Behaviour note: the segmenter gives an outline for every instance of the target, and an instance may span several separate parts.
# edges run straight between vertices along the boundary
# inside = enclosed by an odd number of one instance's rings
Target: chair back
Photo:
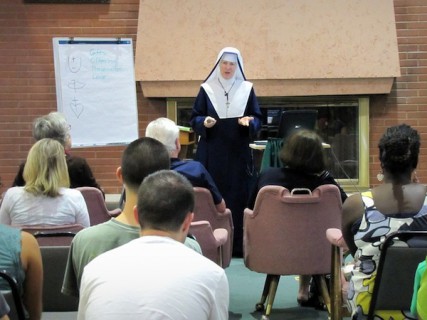
[[[72,224],[70,225],[46,226],[27,226],[21,227],[22,231],[28,232],[34,235],[38,242],[39,246],[70,246],[73,238],[75,234],[84,228],[81,224]]]
[[[213,230],[222,228],[227,230],[228,235],[228,239],[224,245],[222,254],[223,268],[228,267],[231,261],[233,247],[234,227],[231,210],[227,208],[223,213],[217,211],[213,199],[211,192],[208,189],[200,187],[194,187],[195,202],[194,213],[194,217],[193,221],[208,221],[210,225]]]
[[[106,205],[102,192],[98,189],[94,187],[79,187],[75,188],[81,192],[85,200],[90,218],[90,222],[91,226],[99,224],[107,221],[114,217],[119,215],[121,211],[120,209],[116,209],[111,211],[109,211]]]
[[[368,319],[374,319],[375,310],[399,310],[409,313],[413,291],[413,281],[416,270],[420,262],[425,261],[427,254],[427,231],[398,231],[388,236],[383,244],[376,276],[368,317]]]
[[[43,270],[44,274],[43,283],[43,312],[77,311],[78,307],[78,298],[62,294],[61,292],[65,271],[67,261],[70,248],[69,246],[44,246],[40,247],[43,264]]]
[[[300,274],[304,275],[327,274],[331,272],[331,246],[325,236],[326,230],[330,228],[341,228],[342,204],[339,189],[334,185],[322,185],[312,191],[304,189],[305,194],[297,194],[297,190],[290,191],[282,186],[265,186],[258,192],[254,210],[245,209],[244,216],[244,263],[251,270],[267,274],[284,275]]]
[[[23,303],[21,299],[21,296],[19,292],[18,285],[15,278],[8,274],[6,271],[2,270],[0,273],[0,278],[4,279],[11,289],[7,291],[1,291],[4,297],[10,308],[10,311],[8,315],[11,320],[25,320],[25,313]]]

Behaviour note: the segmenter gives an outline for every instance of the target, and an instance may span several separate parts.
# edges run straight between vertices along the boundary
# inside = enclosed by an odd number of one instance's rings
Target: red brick
[[[111,0],[110,5],[83,5],[67,5],[61,4],[58,11],[58,4],[33,5],[14,0],[0,0],[0,7],[0,81],[0,173],[4,185],[9,185],[16,172],[17,166],[26,156],[28,150],[33,142],[31,136],[31,124],[33,119],[56,109],[55,76],[53,68],[52,45],[52,37],[73,35],[78,36],[124,36],[136,39],[139,0]],[[370,115],[369,158],[371,184],[377,184],[375,177],[379,170],[377,143],[387,126],[394,125],[407,120],[421,131],[423,140],[427,141],[426,109],[427,101],[427,0],[394,0],[395,11],[402,76],[397,79],[392,91],[386,98],[375,96],[371,98]],[[93,148],[73,149],[71,153],[86,157],[94,171],[97,179],[107,192],[116,193],[121,192],[121,186],[115,177],[115,169],[119,164],[123,147],[115,148]],[[166,115],[165,100],[148,100],[143,97],[140,86],[137,85],[138,114],[140,135],[143,136],[148,122],[157,117]],[[418,174],[422,181],[427,181],[427,148],[423,148]]]

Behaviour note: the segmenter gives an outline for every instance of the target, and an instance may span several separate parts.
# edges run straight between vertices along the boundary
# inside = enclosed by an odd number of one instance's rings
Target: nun
[[[193,107],[190,124],[199,137],[195,159],[201,162],[212,176],[228,207],[232,212],[234,227],[234,235],[233,256],[237,257],[243,255],[243,212],[247,204],[252,178],[256,174],[252,154],[249,143],[256,138],[261,127],[261,111],[251,82],[247,81],[244,73],[243,60],[238,48],[226,47],[219,52],[215,65],[206,80],[202,83]]]

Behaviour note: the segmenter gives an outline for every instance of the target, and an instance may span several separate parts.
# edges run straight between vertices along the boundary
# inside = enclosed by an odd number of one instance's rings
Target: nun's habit
[[[261,114],[252,83],[246,80],[244,73],[242,58],[238,49],[228,47],[221,50],[219,54],[215,65],[208,77],[201,86],[193,108],[191,119],[191,126],[199,136],[198,144],[195,158],[203,164],[212,176],[228,207],[232,212],[234,227],[234,256],[242,255],[243,219],[243,211],[247,204],[251,179],[255,172],[251,150],[248,144],[255,138],[261,127]],[[232,78],[226,79],[221,76],[219,63],[223,60],[234,62],[238,65]],[[217,123],[211,128],[204,127],[204,121],[207,116],[214,118]],[[239,125],[238,119],[250,115],[253,119],[248,126]]]

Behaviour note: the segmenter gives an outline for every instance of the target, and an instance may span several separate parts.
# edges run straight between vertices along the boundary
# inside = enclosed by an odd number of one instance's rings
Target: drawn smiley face
[[[76,54],[71,54],[68,58],[68,67],[70,71],[70,72],[75,73],[79,72],[81,68],[82,64],[82,59]]]

